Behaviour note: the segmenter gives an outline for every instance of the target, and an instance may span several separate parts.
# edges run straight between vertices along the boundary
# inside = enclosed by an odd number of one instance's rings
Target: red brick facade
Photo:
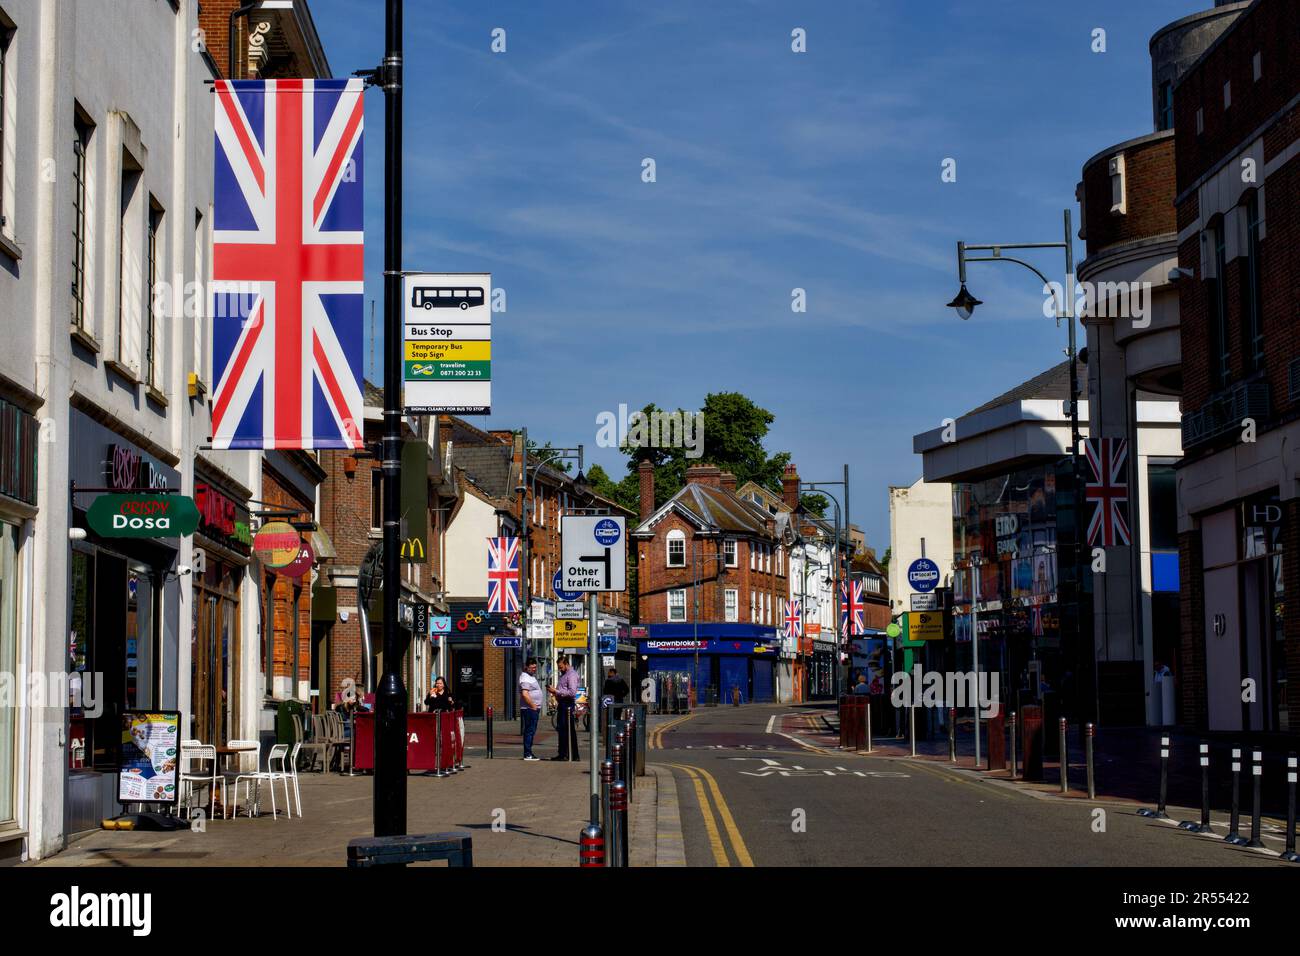
[[[1172,202],[1175,190],[1174,138],[1171,130],[1126,146],[1122,144],[1097,155],[1083,170],[1083,224],[1089,255],[1105,249],[1176,232],[1175,212]],[[1113,193],[1109,160],[1119,154],[1124,160],[1125,209],[1123,214],[1112,213]]]
[[[311,623],[310,578],[296,579],[265,571],[261,584],[264,594],[266,619],[263,629],[263,644],[260,657],[264,674],[267,657],[266,641],[273,639],[273,673],[276,678],[297,678],[299,682],[307,681],[310,671]],[[311,521],[313,514],[313,502],[306,500],[264,462],[263,467],[263,509],[293,511],[293,515],[267,516],[266,520]],[[290,696],[297,696],[299,686],[295,683]]]

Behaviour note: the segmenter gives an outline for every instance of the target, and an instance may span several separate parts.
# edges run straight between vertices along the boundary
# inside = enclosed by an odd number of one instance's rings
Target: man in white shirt
[[[536,658],[529,658],[519,678],[519,687],[523,736],[524,761],[540,760],[532,754],[532,745],[537,728],[543,699],[541,687],[535,676],[538,669],[538,662]]]

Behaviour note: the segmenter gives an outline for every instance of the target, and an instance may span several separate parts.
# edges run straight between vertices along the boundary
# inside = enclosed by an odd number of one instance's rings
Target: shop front
[[[70,545],[68,648],[70,696],[68,739],[70,833],[98,824],[113,795],[110,776],[118,767],[123,711],[137,709],[177,709],[179,600],[176,570],[179,536],[118,536],[116,524],[96,518],[95,500],[105,496],[149,494],[163,501],[179,488],[180,476],[174,468],[74,409],[71,413],[70,443],[82,453],[72,456],[72,527],[78,531]],[[100,692],[92,708],[77,689],[91,686]]]
[[[649,675],[657,681],[668,679],[687,682],[695,688],[697,703],[712,701],[731,704],[737,691],[742,703],[775,701],[776,691],[776,667],[780,645],[775,629],[743,623],[663,623],[646,625],[647,637],[640,641],[640,654],[645,657]]]
[[[23,656],[20,651],[30,630],[32,577],[28,544],[31,539],[37,510],[37,459],[38,423],[34,416],[11,402],[0,398],[0,674],[17,675]],[[18,707],[0,707],[0,845],[9,840],[16,841],[21,832],[18,808],[18,794],[25,783],[20,736],[21,731]],[[11,855],[6,849],[0,856]]]
[[[232,483],[204,474],[196,474],[195,499],[201,519],[194,539],[191,620],[191,707],[186,717],[192,739],[220,744],[239,736],[242,690],[238,678],[242,661],[241,629],[243,589],[248,577],[252,534],[246,494],[236,490]]]

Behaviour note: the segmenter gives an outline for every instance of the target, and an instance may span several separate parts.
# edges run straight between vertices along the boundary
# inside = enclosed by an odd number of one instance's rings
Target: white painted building
[[[890,486],[889,491],[890,541],[891,554],[888,572],[891,614],[910,611],[909,595],[914,592],[907,581],[907,571],[913,562],[923,556],[938,564],[940,586],[945,586],[951,579],[953,551],[952,504],[952,486],[945,482],[926,482],[922,477],[909,486]]]

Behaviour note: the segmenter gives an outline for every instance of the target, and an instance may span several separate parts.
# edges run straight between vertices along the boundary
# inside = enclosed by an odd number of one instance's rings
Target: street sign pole
[[[599,731],[600,725],[599,686],[597,682],[599,675],[598,593],[592,591],[589,595],[588,672],[588,709],[590,729],[589,741],[590,757],[590,818],[593,825],[600,825],[600,787],[599,770],[600,752]]]
[[[400,672],[402,654],[399,645],[400,546],[399,537],[403,360],[402,259],[402,0],[386,0],[386,55],[377,75],[385,93],[385,241],[384,264],[385,317],[384,429],[382,447],[383,499],[383,669],[376,697],[377,717],[373,801],[373,821],[375,837],[406,834],[406,740],[406,692]]]

